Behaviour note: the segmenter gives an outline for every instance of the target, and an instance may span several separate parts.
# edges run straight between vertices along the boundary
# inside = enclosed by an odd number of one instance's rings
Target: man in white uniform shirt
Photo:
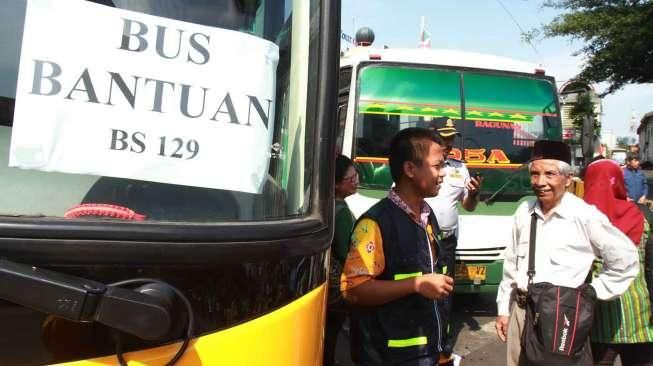
[[[539,141],[535,144],[529,169],[532,188],[537,198],[522,203],[515,212],[512,243],[506,247],[502,278],[497,295],[498,315],[496,321],[497,334],[502,341],[507,341],[507,365],[522,365],[520,340],[523,328],[525,315],[522,303],[516,301],[518,296],[523,298],[528,284],[527,272],[531,214],[535,213],[537,218],[535,266],[534,282],[549,282],[557,286],[577,287],[583,284],[588,275],[595,257],[602,257],[604,269],[590,282],[599,300],[607,300],[615,298],[624,293],[638,272],[638,255],[632,241],[610,223],[606,216],[593,206],[587,204],[581,199],[565,191],[570,183],[570,148],[562,142],[548,141]]]
[[[479,201],[482,178],[478,177],[471,178],[468,170],[463,162],[450,156],[456,136],[460,135],[451,119],[445,119],[443,124],[436,131],[444,142],[444,153],[447,158],[443,167],[445,176],[438,195],[434,197],[424,199],[432,208],[440,228],[440,243],[443,253],[439,254],[438,260],[443,263],[443,273],[452,277],[455,272],[455,251],[457,246],[458,228],[458,209],[457,204],[460,202],[465,210],[470,211],[474,210]],[[450,357],[453,351],[454,344],[450,325],[452,302],[450,297],[442,300],[441,312],[445,320],[444,322],[446,332],[444,349],[442,354],[444,358]]]

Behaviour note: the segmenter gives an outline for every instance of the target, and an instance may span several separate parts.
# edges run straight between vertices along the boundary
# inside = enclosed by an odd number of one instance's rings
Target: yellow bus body
[[[322,364],[322,350],[326,297],[326,286],[324,284],[287,305],[263,316],[231,328],[202,336],[193,340],[182,357],[176,364],[181,366],[202,365],[219,366],[223,365],[236,366],[265,365],[272,366],[305,366]],[[155,348],[127,353],[124,356],[130,366],[153,366],[164,365],[176,354],[181,342]],[[58,364],[69,366],[91,366],[118,365],[117,357],[114,355],[87,360]]]

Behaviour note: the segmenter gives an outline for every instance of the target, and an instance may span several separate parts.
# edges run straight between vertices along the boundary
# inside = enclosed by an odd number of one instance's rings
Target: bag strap
[[[532,285],[535,272],[535,252],[537,221],[537,215],[534,211],[531,215],[530,233],[529,244],[529,258],[527,276],[528,274],[528,285]],[[591,267],[584,281],[584,284],[590,284],[592,279],[592,269]]]
[[[536,240],[537,216],[534,211],[531,215],[530,233],[529,242],[529,258],[527,276],[528,274],[528,283],[530,286],[533,282],[533,278],[535,274],[535,248]]]

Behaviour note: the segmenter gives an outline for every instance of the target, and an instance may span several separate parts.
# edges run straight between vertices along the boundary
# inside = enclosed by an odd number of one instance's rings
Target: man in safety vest
[[[437,365],[442,348],[442,327],[437,300],[448,295],[453,290],[453,278],[441,274],[438,258],[441,249],[436,238],[438,230],[437,219],[423,198],[437,195],[443,178],[444,148],[442,140],[427,129],[407,128],[399,132],[391,141],[389,163],[395,186],[390,191],[387,198],[381,200],[360,217],[354,228],[349,252],[343,270],[341,289],[346,300],[357,306],[352,316],[356,325],[353,343],[361,365],[401,365],[430,366]]]

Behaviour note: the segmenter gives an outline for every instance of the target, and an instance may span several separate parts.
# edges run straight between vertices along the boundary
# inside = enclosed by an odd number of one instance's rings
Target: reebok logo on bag
[[[567,317],[566,314],[563,314],[564,318],[564,323],[561,336],[560,339],[560,345],[558,349],[558,351],[563,352],[565,352],[565,348],[567,337],[568,331],[570,326],[570,322]]]
[[[531,234],[529,248],[528,289],[526,299],[526,311],[525,324],[522,334],[521,344],[524,361],[530,366],[592,366],[593,362],[590,350],[589,335],[593,318],[593,313],[596,296],[594,289],[589,284],[585,283],[577,288],[557,286],[547,282],[532,283],[535,274],[534,257],[535,252],[536,216],[533,214],[531,221]]]

